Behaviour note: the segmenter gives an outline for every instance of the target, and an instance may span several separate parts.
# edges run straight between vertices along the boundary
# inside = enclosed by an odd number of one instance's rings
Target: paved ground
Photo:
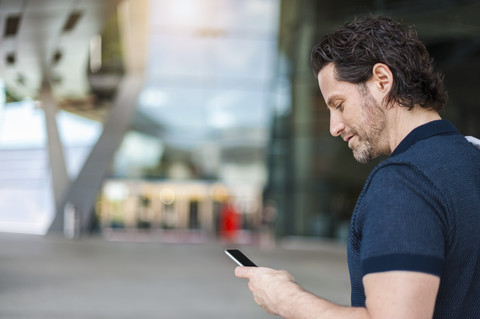
[[[226,247],[225,243],[210,241],[196,243],[167,243],[159,241],[141,242],[113,242],[100,238],[70,240],[62,238],[0,233],[0,318],[52,319],[67,318],[77,319],[132,318],[200,319],[225,318],[275,318],[265,313],[255,304],[244,280],[235,278],[233,272],[236,265],[222,252]],[[240,247],[257,264],[290,271],[299,283],[307,289],[332,301],[342,304],[349,304],[349,285],[344,247],[330,243],[290,240],[278,244],[276,248],[266,251],[252,245]]]

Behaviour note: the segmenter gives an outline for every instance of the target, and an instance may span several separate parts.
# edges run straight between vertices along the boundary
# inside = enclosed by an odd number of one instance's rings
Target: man
[[[236,277],[249,279],[249,286],[257,303],[270,313],[291,318],[480,318],[480,152],[447,121],[442,120],[438,112],[445,104],[447,96],[441,76],[433,71],[432,62],[424,45],[419,41],[413,28],[400,25],[392,19],[381,17],[368,17],[347,24],[321,40],[312,51],[312,65],[323,96],[330,111],[330,131],[332,135],[341,137],[348,145],[357,161],[364,163],[380,155],[391,156],[372,171],[359,197],[351,222],[348,250],[352,306],[346,307],[333,304],[302,289],[288,272],[261,267],[236,267]]]

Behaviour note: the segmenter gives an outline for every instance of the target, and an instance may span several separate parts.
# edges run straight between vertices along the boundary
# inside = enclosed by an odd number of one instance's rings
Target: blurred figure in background
[[[262,210],[260,225],[260,248],[268,250],[275,247],[275,237],[274,233],[275,221],[277,213],[276,203],[272,200],[266,200],[264,206]]]
[[[241,221],[240,216],[237,211],[232,200],[230,198],[225,201],[222,207],[220,213],[220,219],[221,229],[220,234],[222,239],[228,242],[233,242],[237,238],[238,232],[241,226]]]

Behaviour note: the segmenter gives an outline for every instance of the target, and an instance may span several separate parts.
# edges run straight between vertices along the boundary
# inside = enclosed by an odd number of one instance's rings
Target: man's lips
[[[344,141],[348,143],[349,148],[352,148],[350,141],[356,136],[354,135],[351,135],[347,136],[345,139],[344,137]]]

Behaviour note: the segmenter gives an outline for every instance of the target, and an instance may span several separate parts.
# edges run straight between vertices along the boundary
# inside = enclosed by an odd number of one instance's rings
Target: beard
[[[379,148],[379,143],[382,131],[384,130],[386,124],[385,113],[381,106],[373,97],[369,92],[365,92],[365,99],[362,106],[362,117],[360,122],[356,125],[352,125],[352,131],[356,138],[355,145],[352,144],[353,157],[360,163],[364,164],[369,162],[382,154]]]

